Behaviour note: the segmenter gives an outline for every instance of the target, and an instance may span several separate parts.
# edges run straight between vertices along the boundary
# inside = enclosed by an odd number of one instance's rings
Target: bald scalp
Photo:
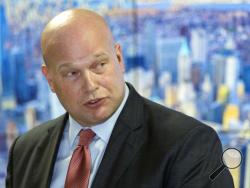
[[[71,9],[60,13],[51,20],[49,22],[45,27],[42,33],[41,38],[41,45],[42,53],[45,62],[48,67],[48,63],[46,60],[46,56],[50,46],[57,42],[64,40],[70,40],[70,36],[71,36],[78,32],[83,36],[87,32],[91,30],[93,32],[97,35],[101,33],[105,36],[112,46],[114,44],[114,40],[110,29],[103,17],[96,13],[92,11],[85,9]]]

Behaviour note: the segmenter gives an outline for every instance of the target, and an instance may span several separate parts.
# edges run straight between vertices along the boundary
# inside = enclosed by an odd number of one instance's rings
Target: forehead
[[[45,59],[49,64],[53,63],[62,62],[70,62],[75,61],[79,59],[92,57],[97,57],[100,52],[105,52],[106,54],[111,53],[113,48],[113,44],[108,37],[101,32],[99,33],[95,30],[90,29],[86,30],[82,27],[74,29],[74,27],[70,27],[65,30],[59,30],[55,32],[52,37],[48,39],[46,49]]]

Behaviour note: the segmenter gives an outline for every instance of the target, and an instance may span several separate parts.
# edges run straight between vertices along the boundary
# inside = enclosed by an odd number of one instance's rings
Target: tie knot
[[[84,146],[88,146],[91,142],[95,135],[95,133],[90,129],[86,129],[88,130],[81,130],[80,132],[80,136],[78,145]]]

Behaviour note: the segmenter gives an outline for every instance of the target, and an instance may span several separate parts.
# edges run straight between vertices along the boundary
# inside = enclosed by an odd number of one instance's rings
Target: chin
[[[94,118],[97,120],[97,123],[102,123],[106,121],[107,119],[111,117],[111,115],[107,114],[105,115]]]

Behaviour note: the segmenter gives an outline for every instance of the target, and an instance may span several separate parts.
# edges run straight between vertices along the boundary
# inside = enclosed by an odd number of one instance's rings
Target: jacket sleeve
[[[207,126],[199,126],[190,131],[185,137],[179,144],[179,148],[176,154],[175,162],[171,171],[171,175],[170,179],[164,187],[169,188],[221,188],[223,187],[228,188],[233,188],[234,184],[230,172],[226,169],[218,176],[212,181],[209,177],[217,168],[221,165],[222,149],[221,143],[215,131],[211,128]]]
[[[15,187],[13,185],[13,167],[14,149],[16,142],[18,138],[16,138],[11,147],[9,152],[9,156],[7,168],[6,184],[6,188],[11,188]]]

